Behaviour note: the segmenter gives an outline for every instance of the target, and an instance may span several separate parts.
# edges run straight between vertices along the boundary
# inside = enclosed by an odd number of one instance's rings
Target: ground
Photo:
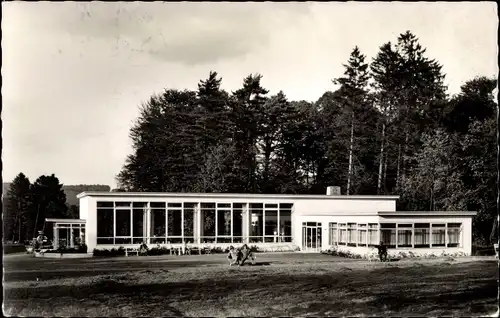
[[[42,259],[24,255],[4,255],[4,314],[18,316],[369,316],[489,316],[497,310],[498,268],[496,260],[448,259],[382,263],[348,259],[317,254],[288,253],[258,254],[256,266],[228,267],[225,255],[168,256],[77,259]]]

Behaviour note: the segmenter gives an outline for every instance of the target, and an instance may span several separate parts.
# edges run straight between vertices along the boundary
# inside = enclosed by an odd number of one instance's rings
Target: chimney
[[[327,195],[341,195],[341,188],[338,186],[328,186],[327,189]]]

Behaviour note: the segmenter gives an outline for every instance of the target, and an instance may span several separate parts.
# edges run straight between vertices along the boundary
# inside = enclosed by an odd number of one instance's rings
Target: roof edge
[[[401,197],[397,195],[388,196],[382,195],[323,195],[297,194],[270,194],[226,193],[183,193],[161,192],[115,192],[93,191],[91,192],[83,192],[77,195],[78,200],[85,197],[194,197],[217,198],[217,197],[224,198],[236,198],[240,197],[261,198],[286,198],[319,199],[338,199],[342,200],[349,199],[360,199],[383,200],[397,200]]]

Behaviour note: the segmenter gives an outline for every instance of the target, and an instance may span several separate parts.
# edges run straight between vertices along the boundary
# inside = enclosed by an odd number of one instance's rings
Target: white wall
[[[380,211],[396,211],[396,201],[393,199],[378,200],[356,199],[346,199],[331,200],[299,200],[295,202],[295,212],[300,215],[303,216],[307,215],[320,216],[336,214],[348,214],[352,213],[361,214],[373,214]]]
[[[85,232],[85,242],[87,246],[88,250],[87,250],[90,254],[96,246],[97,242],[97,229],[96,206],[96,199],[92,197],[85,197],[80,199],[79,208],[80,215],[80,219],[86,219]]]

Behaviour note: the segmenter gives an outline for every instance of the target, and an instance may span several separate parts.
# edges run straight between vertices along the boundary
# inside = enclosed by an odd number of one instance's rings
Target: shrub
[[[104,249],[94,249],[93,252],[93,256],[103,256],[112,257],[119,256],[123,256],[125,255],[125,251],[124,247],[120,246],[118,249],[114,248],[110,249],[112,250]]]

